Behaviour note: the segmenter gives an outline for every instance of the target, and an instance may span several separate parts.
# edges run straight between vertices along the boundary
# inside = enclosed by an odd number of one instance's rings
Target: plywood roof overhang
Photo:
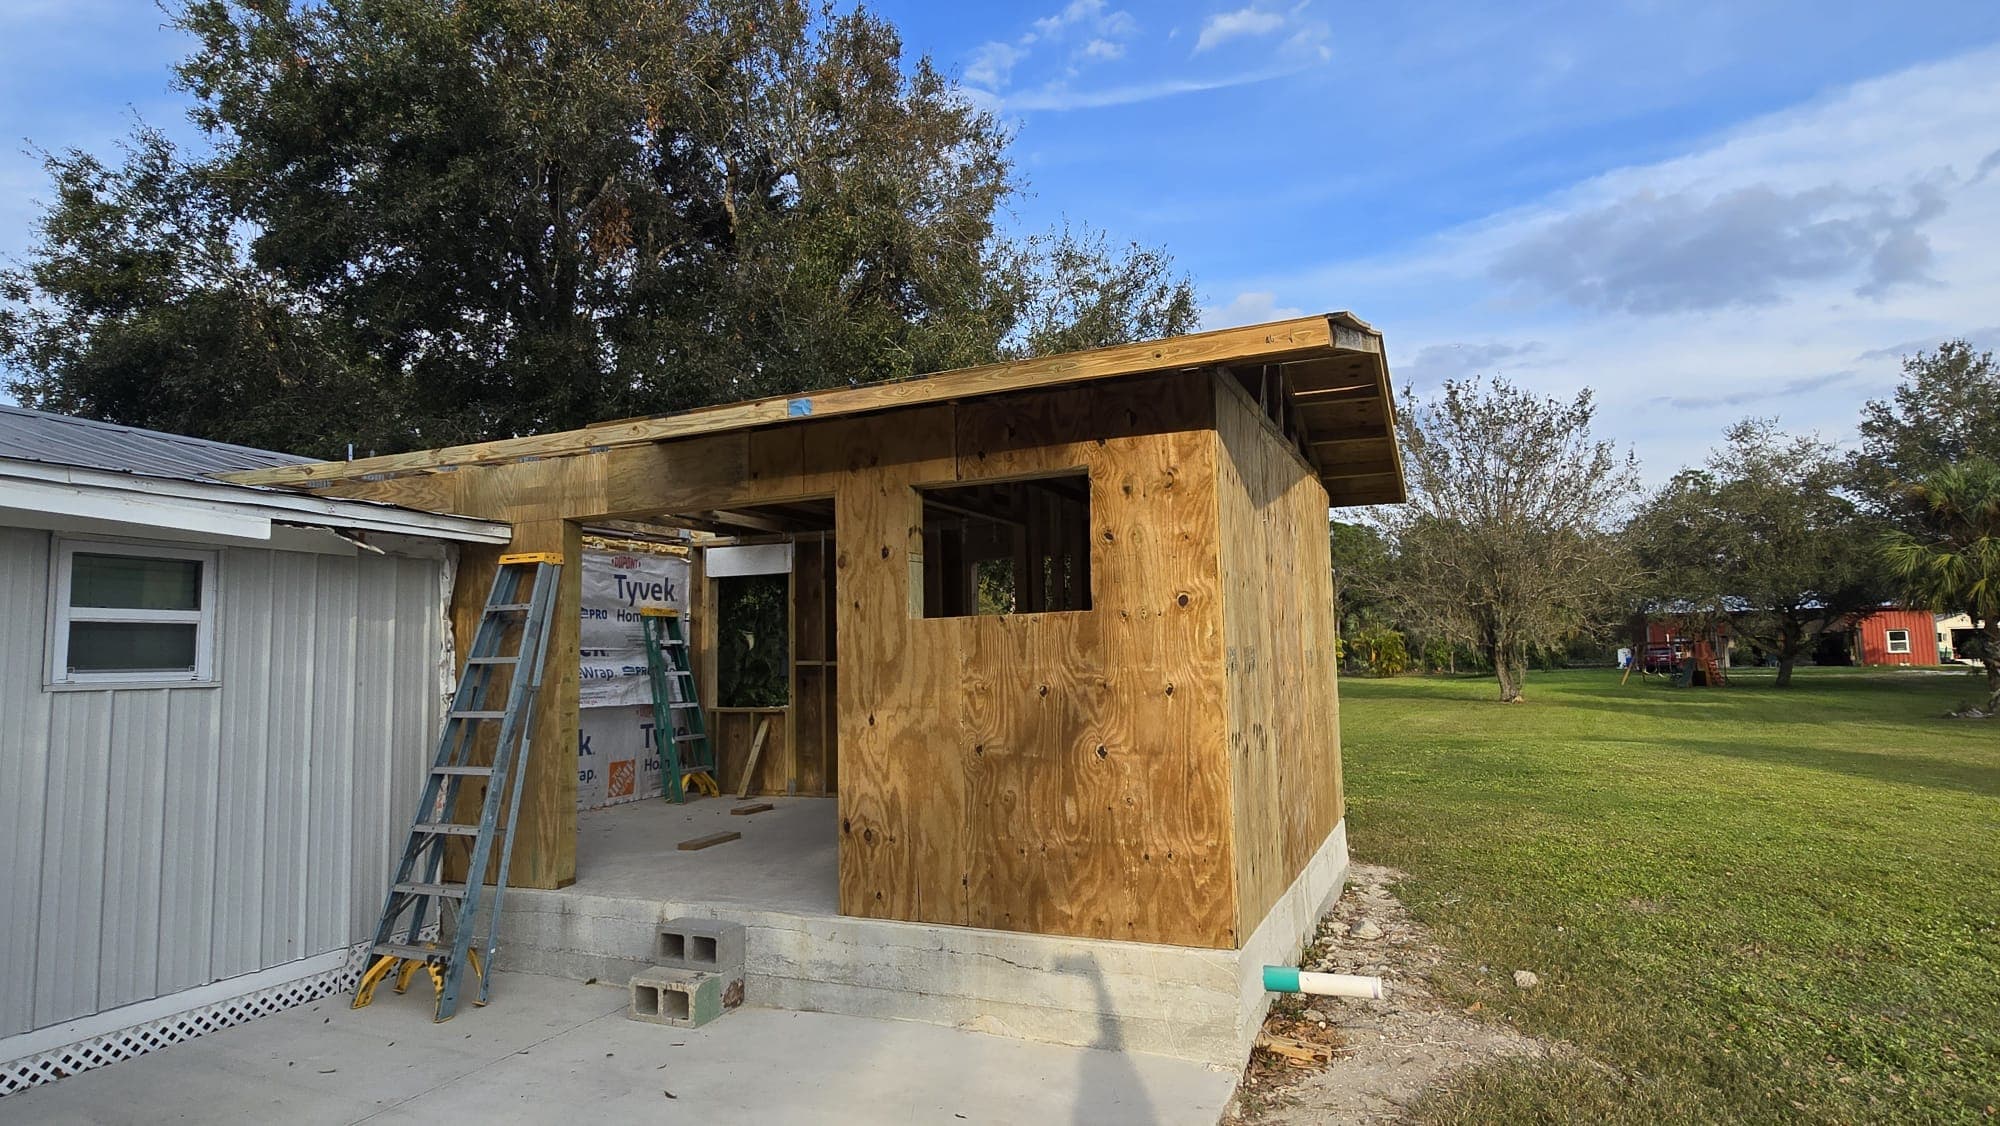
[[[1399,448],[1395,438],[1395,404],[1380,333],[1349,313],[1340,312],[945,372],[913,379],[721,405],[664,416],[601,423],[579,429],[346,461],[287,465],[220,476],[235,483],[316,488],[335,483],[521,460],[586,455],[611,448],[777,425],[809,419],[872,413],[1047,387],[1069,386],[1165,371],[1211,368],[1270,374],[1285,406],[1272,409],[1278,425],[1312,463],[1336,506],[1400,502],[1406,499]]]

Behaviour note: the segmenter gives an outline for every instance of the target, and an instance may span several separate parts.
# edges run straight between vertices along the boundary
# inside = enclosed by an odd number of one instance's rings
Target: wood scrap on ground
[[[707,848],[716,845],[739,839],[742,833],[734,831],[724,831],[710,834],[680,842],[676,848],[681,851],[693,851]]]
[[[759,802],[734,807],[729,810],[731,816],[745,816],[772,810],[776,808],[774,804],[766,802]]]

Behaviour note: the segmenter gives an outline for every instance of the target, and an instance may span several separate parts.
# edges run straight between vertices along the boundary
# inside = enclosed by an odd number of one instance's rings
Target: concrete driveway
[[[626,990],[503,971],[494,977],[494,1004],[481,1010],[467,1004],[445,1025],[430,1023],[430,997],[381,992],[368,1010],[350,1011],[345,996],[333,997],[0,1100],[0,1124],[203,1122],[308,1126],[382,1121],[513,1123],[987,1123],[1074,1124],[1216,1123],[1236,1077],[1194,1063],[1161,1057],[1041,1044],[923,1024],[745,1007],[695,1031],[632,1022],[625,1017]]]

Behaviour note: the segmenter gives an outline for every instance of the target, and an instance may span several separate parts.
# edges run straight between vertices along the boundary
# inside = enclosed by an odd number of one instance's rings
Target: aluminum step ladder
[[[672,608],[645,608],[641,610],[654,712],[654,734],[662,775],[663,797],[670,802],[684,802],[688,789],[719,796],[713,745],[707,735],[686,640],[682,633],[680,613]]]
[[[369,949],[372,960],[357,987],[352,1007],[369,1005],[377,986],[394,973],[396,993],[404,992],[420,968],[430,975],[436,997],[435,1021],[453,1017],[468,962],[479,981],[477,1005],[485,1005],[522,790],[516,779],[529,754],[535,694],[541,683],[562,562],[559,554],[503,554],[467,655],[410,832]],[[485,784],[476,824],[451,821],[467,781]],[[446,855],[454,840],[464,841],[465,883],[444,881]],[[497,878],[489,890],[484,883],[498,834]]]

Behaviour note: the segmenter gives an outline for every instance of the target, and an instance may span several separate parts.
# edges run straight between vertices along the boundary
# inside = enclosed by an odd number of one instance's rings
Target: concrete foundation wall
[[[974,928],[584,894],[571,891],[509,890],[498,967],[620,985],[647,965],[658,923],[683,915],[724,919],[746,926],[746,1000],[750,1005],[935,1023],[1031,1040],[1160,1054],[1234,1069],[1241,1064],[1271,999],[1260,986],[1263,964],[1293,964],[1325,905],[1337,894],[1348,865],[1344,821],[1333,832],[1240,951],[1045,936]]]

